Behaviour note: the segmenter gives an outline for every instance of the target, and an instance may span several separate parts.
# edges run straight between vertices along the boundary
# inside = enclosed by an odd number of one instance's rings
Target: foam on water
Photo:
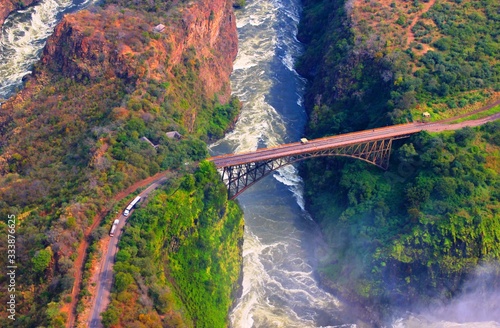
[[[279,252],[285,252],[289,244],[285,242],[277,242],[264,245],[255,234],[248,231],[245,235],[244,248],[244,261],[245,273],[243,277],[243,291],[241,299],[231,314],[232,326],[245,328],[256,327],[314,327],[314,316],[305,317],[296,313],[292,307],[279,306],[284,299],[297,303],[304,302],[312,304],[318,301],[304,288],[290,288],[286,286],[288,282],[282,280],[284,275],[275,275],[266,268],[269,264],[263,258],[269,261],[279,259]],[[306,271],[298,270],[285,272],[288,276],[293,277],[298,281],[302,280],[304,284],[311,285],[310,276],[312,271],[309,266]],[[308,265],[301,261],[304,266]]]
[[[21,88],[23,77],[31,73],[31,69],[34,63],[38,61],[47,39],[52,33],[63,12],[74,11],[84,8],[97,0],[43,0],[40,3],[25,10],[19,11],[9,16],[6,20],[1,30],[0,43],[0,98],[7,98],[13,94],[17,88]]]
[[[246,214],[252,213],[252,219],[245,215],[246,221],[243,251],[243,271],[242,294],[230,316],[232,326],[237,328],[264,327],[318,327],[318,316],[333,318],[342,306],[338,300],[319,287],[314,275],[314,270],[303,245],[304,231],[295,226],[291,218],[297,217],[312,226],[310,218],[304,210],[302,181],[295,167],[286,166],[274,173],[274,179],[291,192],[298,205],[281,207],[274,204],[268,209],[263,203],[247,209],[244,200],[240,202]],[[295,37],[300,10],[299,0],[249,0],[244,10],[237,12],[237,23],[239,35],[239,50],[231,79],[233,92],[243,103],[242,111],[233,131],[227,134],[224,139],[209,146],[213,154],[251,151],[263,146],[272,146],[296,140],[300,137],[305,119],[305,113],[302,107],[304,82],[294,70],[294,60],[300,53],[302,47]],[[272,215],[267,211],[275,211]]]
[[[296,100],[297,105],[302,107],[304,103],[304,99],[302,95],[301,94],[297,94],[298,98],[297,96],[297,102]]]
[[[285,185],[288,186],[293,195],[302,211],[305,211],[305,201],[303,197],[303,182],[301,178],[298,174],[297,169],[293,166],[286,166],[279,169],[276,174],[273,175],[274,178]],[[309,214],[307,217],[310,218]]]

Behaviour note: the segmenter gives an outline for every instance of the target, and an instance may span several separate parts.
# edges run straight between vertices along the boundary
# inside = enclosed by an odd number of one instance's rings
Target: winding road
[[[100,315],[106,308],[110,301],[109,297],[111,290],[113,279],[113,266],[116,254],[118,250],[118,242],[122,232],[123,227],[125,226],[127,217],[126,217],[121,213],[114,219],[119,219],[120,222],[113,237],[109,237],[109,242],[106,253],[101,262],[95,297],[92,303],[91,313],[88,324],[92,328],[98,328],[103,327],[101,322]],[[168,179],[165,175],[156,180],[138,195],[143,199],[147,198],[149,194],[163,184]],[[128,217],[132,215],[134,211],[132,210]]]

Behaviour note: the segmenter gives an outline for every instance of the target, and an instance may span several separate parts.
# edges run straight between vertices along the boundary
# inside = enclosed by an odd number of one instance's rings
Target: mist
[[[392,325],[393,328],[440,327],[452,328],[453,327],[469,327],[473,328],[500,327],[500,263],[481,265],[474,272],[465,282],[462,289],[457,295],[447,302],[437,302],[430,304],[415,311],[411,311],[407,318],[396,320]]]

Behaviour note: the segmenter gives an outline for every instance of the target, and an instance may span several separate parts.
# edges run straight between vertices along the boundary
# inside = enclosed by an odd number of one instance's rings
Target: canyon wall
[[[59,72],[68,77],[81,78],[96,78],[108,74],[129,78],[147,77],[159,80],[165,80],[172,76],[172,68],[181,63],[184,59],[197,61],[198,75],[203,83],[205,95],[210,97],[220,92],[222,102],[227,102],[230,95],[228,83],[233,61],[237,53],[237,40],[235,20],[231,2],[223,0],[217,0],[208,2],[196,1],[182,8],[174,21],[158,19],[150,22],[146,17],[127,10],[120,12],[119,7],[109,6],[104,10],[93,13],[86,11],[66,16],[57,27],[53,35],[49,40],[43,54],[42,62],[54,71]],[[154,27],[161,24],[166,28],[160,32],[155,32]],[[137,65],[138,56],[146,65]]]
[[[206,145],[201,141],[220,137],[237,115],[238,102],[230,97],[229,77],[237,50],[237,38],[235,20],[231,0],[197,1],[157,1],[158,9],[150,8],[151,1],[126,2],[114,0],[100,6],[65,16],[48,40],[41,59],[26,79],[24,88],[1,106],[0,117],[0,216],[5,217],[12,213],[20,214],[24,223],[17,230],[18,253],[17,290],[31,292],[16,296],[18,316],[23,326],[59,326],[73,310],[62,299],[70,300],[75,277],[81,273],[73,261],[77,250],[93,220],[99,219],[114,206],[112,197],[135,182],[165,170],[185,170],[185,164],[200,161],[208,156]],[[107,227],[93,230],[91,240],[97,240],[107,233]],[[178,130],[183,135],[179,141],[166,138],[165,132]],[[81,291],[89,291],[88,271],[83,273]],[[88,306],[90,298],[88,293],[83,293],[82,307]],[[0,317],[0,326],[7,326],[10,322],[3,313]],[[93,256],[89,256],[85,271],[92,266]],[[160,24],[166,27],[157,33],[154,28]],[[0,242],[0,250],[7,250],[7,244]],[[146,136],[156,147],[142,140]],[[0,298],[4,302],[8,296],[5,292]]]

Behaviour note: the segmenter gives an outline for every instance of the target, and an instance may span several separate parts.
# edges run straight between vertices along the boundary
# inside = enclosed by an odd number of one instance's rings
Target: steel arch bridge
[[[386,170],[389,165],[389,161],[392,144],[394,140],[408,137],[408,135],[394,137],[349,144],[340,146],[333,145],[327,148],[315,146],[316,141],[312,140],[305,144],[300,146],[311,145],[311,147],[301,147],[307,149],[296,153],[281,155],[275,157],[258,160],[259,156],[251,157],[248,161],[238,162],[227,161],[231,155],[225,155],[208,159],[215,163],[228,190],[228,198],[233,199],[260,180],[283,166],[289,165],[310,158],[330,156],[339,156],[359,159]],[[260,149],[254,153],[257,155],[269,149]],[[278,148],[286,148],[288,145],[284,145]],[[297,146],[297,142],[289,145]],[[232,156],[241,156],[238,153]]]
[[[328,156],[339,156],[356,158],[377,166],[385,170],[388,168],[391,149],[394,140],[405,138],[421,131],[437,132],[455,130],[468,126],[479,126],[500,119],[500,112],[489,116],[478,119],[452,124],[448,124],[453,119],[427,123],[412,123],[396,125],[312,140],[303,143],[299,142],[281,145],[276,147],[260,149],[252,152],[237,154],[230,154],[210,158],[222,175],[222,179],[228,190],[228,199],[233,199],[255,183],[277,169],[296,162],[310,158]]]

